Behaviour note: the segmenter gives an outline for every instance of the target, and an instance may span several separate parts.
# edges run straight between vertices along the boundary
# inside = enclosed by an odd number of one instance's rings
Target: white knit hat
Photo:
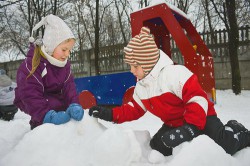
[[[57,16],[51,14],[45,17],[38,23],[35,26],[32,30],[32,35],[29,39],[30,42],[34,42],[35,41],[33,37],[33,31],[37,30],[39,28],[44,25],[45,27],[44,35],[42,39],[42,43],[44,46],[45,50],[48,55],[52,55],[53,52],[56,47],[62,42],[66,40],[71,38],[75,38],[71,30],[70,29],[62,19]]]
[[[130,41],[127,46],[128,47],[124,47],[125,58],[124,59],[125,63],[127,63],[133,65],[140,65],[143,69],[146,76],[149,72],[150,72],[157,62],[159,58],[159,51],[153,37],[150,33],[150,30],[146,27],[142,27],[140,33],[130,40]]]

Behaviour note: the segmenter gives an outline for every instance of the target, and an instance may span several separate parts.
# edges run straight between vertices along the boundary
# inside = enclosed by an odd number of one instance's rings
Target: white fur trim
[[[59,67],[64,67],[66,65],[67,61],[67,59],[64,61],[60,61],[51,56],[46,53],[44,45],[40,47],[42,48],[41,49],[44,54],[49,62],[53,65]]]

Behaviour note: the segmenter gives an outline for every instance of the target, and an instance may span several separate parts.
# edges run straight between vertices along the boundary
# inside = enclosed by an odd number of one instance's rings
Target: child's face
[[[139,65],[130,65],[131,69],[132,70],[130,70],[133,75],[139,79],[143,79],[145,76],[145,74],[142,67]]]
[[[69,39],[71,40],[67,40],[58,45],[54,50],[54,51],[52,56],[56,59],[60,61],[64,61],[67,60],[68,56],[69,58],[70,52],[72,49],[75,43],[75,40],[73,39]]]

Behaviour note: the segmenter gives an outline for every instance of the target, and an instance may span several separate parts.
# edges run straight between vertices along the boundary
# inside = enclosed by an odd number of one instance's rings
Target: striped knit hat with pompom
[[[149,29],[146,27],[142,27],[139,35],[137,35],[133,38],[130,41],[127,46],[128,47],[124,47],[125,58],[124,59],[125,63],[127,63],[131,65],[140,65],[143,69],[146,77],[146,75],[150,72],[157,62],[159,58],[159,51],[153,37],[150,33],[150,29]]]

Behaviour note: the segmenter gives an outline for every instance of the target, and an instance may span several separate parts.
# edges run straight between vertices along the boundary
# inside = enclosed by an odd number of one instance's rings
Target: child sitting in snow
[[[190,71],[183,65],[174,65],[173,61],[163,52],[158,49],[148,27],[142,27],[141,32],[133,38],[124,49],[125,55],[125,62],[129,64],[131,68],[131,72],[139,79],[134,90],[133,99],[128,103],[121,106],[111,109],[99,106],[93,106],[89,111],[89,115],[108,121],[112,121],[116,123],[122,123],[128,121],[136,120],[143,116],[147,110],[159,118],[163,121],[163,125],[150,141],[150,146],[164,155],[167,156],[172,154],[172,149],[185,141],[189,141],[201,134],[206,134],[224,149],[228,153],[232,155],[238,151],[250,145],[250,132],[241,124],[234,120],[231,120],[224,126],[217,115],[212,102],[207,97],[207,95],[201,87],[198,81],[197,76]]]
[[[57,125],[66,123],[72,118],[79,121],[83,118],[84,111],[79,103],[73,76],[71,72],[70,65],[68,58],[75,43],[75,38],[72,32],[62,19],[52,14],[44,18],[33,28],[32,32],[44,25],[45,27],[44,33],[42,41],[33,43],[35,38],[30,37],[30,50],[28,51],[27,58],[23,61],[18,70],[16,79],[17,83],[17,87],[15,90],[15,98],[14,103],[18,108],[31,116],[30,124],[32,129],[44,123],[52,123]]]
[[[13,119],[15,114],[18,110],[16,106],[13,103],[15,97],[14,88],[16,87],[16,83],[11,80],[6,74],[6,72],[4,69],[0,69],[0,117],[1,119],[9,121]]]

